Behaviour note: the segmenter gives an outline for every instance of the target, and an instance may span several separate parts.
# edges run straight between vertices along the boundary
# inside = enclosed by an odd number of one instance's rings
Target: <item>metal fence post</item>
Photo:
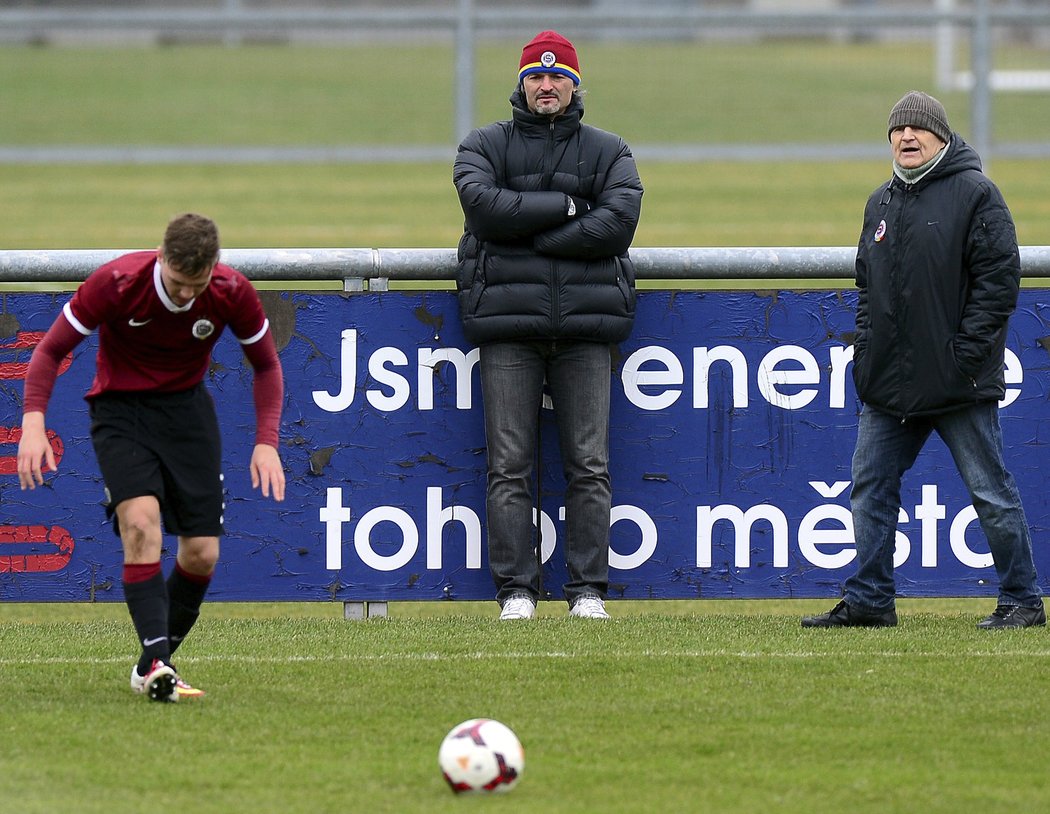
[[[473,129],[475,84],[474,79],[475,62],[474,43],[474,15],[473,0],[458,0],[458,9],[455,38],[455,47],[454,74],[452,78],[455,100],[455,126],[454,141],[457,145]]]
[[[971,129],[970,140],[982,159],[986,173],[991,155],[991,53],[992,47],[988,0],[975,0],[973,24],[971,32],[971,64],[973,80],[971,100]]]
[[[942,19],[936,24],[935,43],[935,83],[939,92],[948,92],[955,89],[956,84],[954,54],[955,46],[955,25],[948,19]],[[936,11],[947,13],[954,12],[955,0],[936,0]]]

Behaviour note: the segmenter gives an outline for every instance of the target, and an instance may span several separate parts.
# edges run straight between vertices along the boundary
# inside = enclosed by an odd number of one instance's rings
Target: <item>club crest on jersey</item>
[[[544,51],[539,59],[542,66],[549,68],[555,65],[557,60],[555,54],[550,51]]]
[[[207,319],[199,319],[192,327],[192,335],[199,340],[204,340],[213,334],[215,330],[214,324]]]
[[[881,242],[884,238],[886,234],[887,228],[885,220],[881,220],[875,232],[874,237],[874,242]]]

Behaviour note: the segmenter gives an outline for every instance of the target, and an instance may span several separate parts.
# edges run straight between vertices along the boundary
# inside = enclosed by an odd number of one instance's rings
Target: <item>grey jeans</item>
[[[569,576],[563,593],[570,606],[581,596],[589,594],[605,598],[608,588],[608,563],[611,492],[609,469],[609,420],[611,377],[611,349],[608,344],[558,339],[554,341],[517,341],[486,344],[479,350],[488,458],[486,502],[489,562],[500,603],[517,593],[539,599],[540,573],[535,547],[532,482],[544,381],[549,385],[558,431],[562,464],[566,482],[564,555]]]

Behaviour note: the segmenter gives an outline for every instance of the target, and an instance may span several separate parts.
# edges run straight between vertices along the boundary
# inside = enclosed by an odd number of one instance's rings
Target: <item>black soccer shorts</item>
[[[175,393],[117,393],[103,394],[92,399],[90,406],[92,441],[106,488],[106,512],[119,536],[119,527],[115,509],[123,500],[151,494],[159,500],[165,532],[185,536],[221,536],[223,529],[224,496],[221,469],[221,438],[213,400],[202,384],[189,390]]]

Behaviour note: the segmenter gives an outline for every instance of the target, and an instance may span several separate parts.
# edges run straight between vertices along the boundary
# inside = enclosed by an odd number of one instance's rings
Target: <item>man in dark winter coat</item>
[[[465,231],[459,245],[458,294],[466,338],[480,346],[480,367],[488,451],[487,514],[489,559],[503,619],[532,619],[540,593],[540,566],[535,549],[531,480],[545,379],[550,388],[567,485],[564,549],[569,578],[563,591],[573,617],[609,618],[604,606],[608,585],[608,541],[611,505],[608,438],[612,356],[611,346],[629,336],[635,313],[635,275],[628,253],[639,218],[642,187],[631,151],[620,137],[581,123],[580,68],[574,45],[554,31],[544,31],[523,47],[516,88],[510,99],[513,118],[472,131],[460,145],[454,168],[454,181],[465,217]]]
[[[893,107],[887,124],[893,157],[893,177],[873,193],[867,203],[856,263],[856,284],[859,290],[852,374],[863,406],[853,460],[851,504],[858,560],[857,572],[846,581],[844,599],[830,612],[801,619],[804,627],[892,626],[897,623],[893,569],[901,480],[934,430],[945,442],[966,485],[989,546],[1000,583],[997,609],[977,625],[983,629],[1045,626],[1046,617],[1038,587],[1030,533],[1015,481],[1005,466],[997,403],[1005,396],[1004,357],[1007,322],[1016,305],[1021,271],[1014,222],[998,188],[983,174],[978,154],[949,128],[944,106],[927,94],[911,90]]]

